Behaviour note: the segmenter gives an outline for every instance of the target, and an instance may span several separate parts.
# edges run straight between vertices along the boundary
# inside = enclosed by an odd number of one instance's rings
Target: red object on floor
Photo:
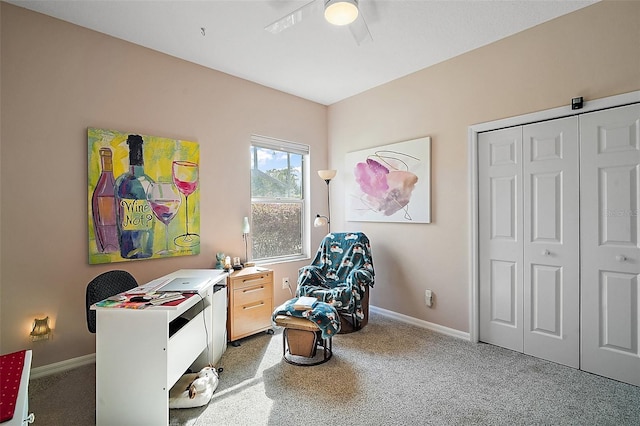
[[[20,351],[0,356],[0,422],[8,421],[13,418],[23,370],[26,350]]]

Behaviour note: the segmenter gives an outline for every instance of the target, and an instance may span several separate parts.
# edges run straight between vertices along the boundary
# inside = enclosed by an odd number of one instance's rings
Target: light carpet
[[[282,361],[282,334],[280,330],[273,335],[262,333],[242,340],[239,347],[229,346],[221,361],[223,369],[218,387],[210,403],[206,407],[170,411],[170,425],[285,425],[290,424],[327,425],[640,425],[640,388],[490,345],[473,343],[443,335],[373,313],[368,325],[359,332],[338,336],[333,339],[334,356],[328,363],[311,367],[297,367]],[[36,424],[53,425],[89,425],[94,423],[95,397],[95,366],[87,366],[57,375],[33,380],[30,387],[31,409],[36,415]]]

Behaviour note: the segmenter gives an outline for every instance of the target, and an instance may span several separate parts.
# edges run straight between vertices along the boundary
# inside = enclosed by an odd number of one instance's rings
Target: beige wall
[[[340,171],[331,188],[333,230],[364,230],[371,239],[377,276],[372,298],[373,305],[462,331],[468,331],[469,208],[467,135],[468,125],[569,104],[571,97],[583,96],[588,100],[640,89],[640,2],[606,2],[595,5],[369,91],[329,107],[325,107],[6,4],[0,3],[1,69],[1,140],[0,353],[32,347],[35,367],[95,352],[94,336],[85,331],[84,288],[92,277],[115,266],[132,272],[140,282],[179,268],[212,267],[215,251],[243,253],[240,219],[249,213],[249,174],[241,169],[247,155],[249,134],[256,133],[307,143],[312,146],[312,170],[326,167],[329,140],[329,163]],[[86,128],[90,126],[200,141],[202,166],[201,211],[202,253],[198,256],[94,266],[87,265],[86,220]],[[344,222],[344,156],[348,152],[427,135],[432,136],[432,224],[421,225]],[[31,343],[27,336],[32,318],[47,314],[55,319],[54,341]],[[289,294],[278,285],[283,276],[293,277],[304,262],[275,265],[276,301],[286,300]],[[324,182],[312,178],[312,212],[324,210]],[[425,287],[435,290],[435,307],[427,310],[422,299]],[[317,246],[323,229],[314,229],[312,251]]]
[[[1,152],[1,247],[0,354],[29,347],[34,351],[33,365],[37,367],[95,352],[95,337],[87,331],[84,306],[85,288],[91,278],[109,269],[127,269],[141,283],[180,268],[211,268],[217,250],[241,256],[244,252],[240,221],[250,213],[249,135],[255,133],[310,144],[312,152],[312,171],[327,167],[327,111],[326,107],[29,11],[0,2],[2,47]],[[197,256],[89,266],[87,257],[87,126],[196,141],[200,143],[201,171],[201,254]],[[27,337],[32,319],[46,314],[53,318],[55,329],[52,341],[31,343]],[[295,280],[298,268],[307,262],[273,265],[277,284],[285,275]],[[312,200],[312,212],[326,204],[324,181],[311,179],[312,193],[320,195]],[[289,298],[289,292],[276,285],[276,303]],[[317,247],[324,231],[314,228],[312,245]]]
[[[462,331],[469,331],[469,216],[468,129],[470,125],[552,108],[569,105],[572,97],[583,96],[587,101],[640,89],[640,2],[605,2],[594,5],[384,85],[329,107],[329,141],[330,165],[340,171],[332,186],[332,230],[363,230],[371,239],[377,284],[371,293],[372,305]],[[415,138],[432,136],[432,224],[394,224],[345,222],[344,199],[345,153],[357,150]],[[424,302],[424,291],[427,287],[435,292],[435,307],[427,308]]]

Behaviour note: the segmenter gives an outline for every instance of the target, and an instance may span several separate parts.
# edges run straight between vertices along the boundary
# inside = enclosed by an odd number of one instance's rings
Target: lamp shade
[[[356,0],[327,0],[325,3],[325,11],[324,15],[326,20],[331,24],[340,26],[352,23],[358,16],[358,8]]]
[[[33,327],[30,334],[32,341],[45,340],[49,339],[51,331],[49,324],[49,318],[48,316],[42,319],[34,319]]]
[[[243,219],[243,223],[242,230],[243,234],[247,234],[250,233],[250,226],[249,222],[248,217],[244,217]]]
[[[328,221],[327,217],[323,216],[317,215],[314,221],[314,227],[319,227],[327,225]]]
[[[329,181],[335,177],[337,173],[337,170],[318,170],[318,174],[322,179],[326,181],[328,180]]]

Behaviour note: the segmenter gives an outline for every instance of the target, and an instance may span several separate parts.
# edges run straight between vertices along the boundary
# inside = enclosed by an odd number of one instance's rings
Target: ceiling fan
[[[266,26],[264,29],[269,32],[276,34],[300,22],[307,17],[320,14],[321,8],[323,5],[325,18],[330,24],[341,26],[347,25],[354,39],[358,45],[368,41],[372,41],[372,38],[362,13],[359,13],[358,0],[313,0],[290,13]]]

